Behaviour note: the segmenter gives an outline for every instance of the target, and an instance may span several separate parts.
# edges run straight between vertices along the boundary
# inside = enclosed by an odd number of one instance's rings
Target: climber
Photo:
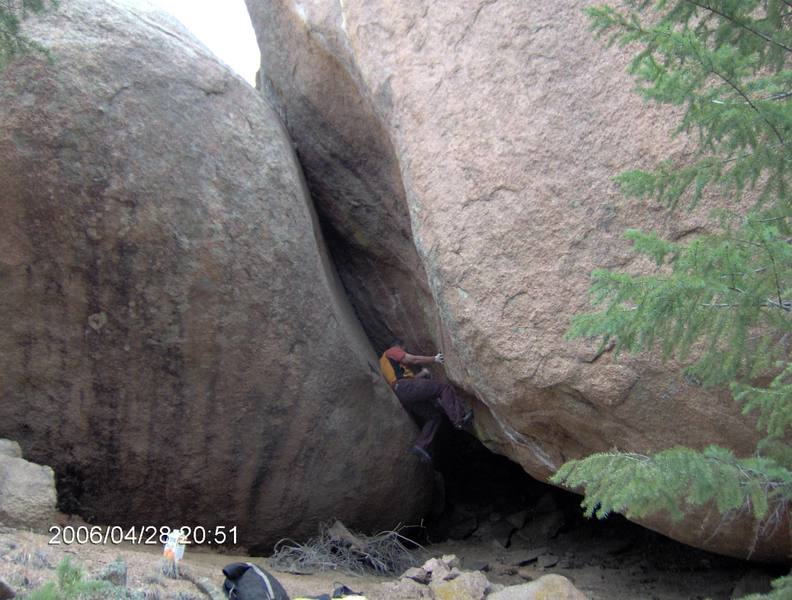
[[[407,412],[417,419],[422,426],[421,432],[410,451],[426,463],[432,462],[431,445],[442,418],[443,411],[457,429],[462,429],[471,422],[473,415],[472,410],[465,412],[464,405],[450,384],[429,380],[430,372],[425,366],[434,363],[443,364],[445,359],[442,353],[431,356],[414,355],[406,352],[402,339],[395,339],[379,360],[382,373]],[[424,366],[417,374],[412,366]]]

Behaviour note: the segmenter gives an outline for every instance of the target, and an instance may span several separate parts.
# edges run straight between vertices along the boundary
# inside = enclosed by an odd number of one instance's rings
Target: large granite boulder
[[[51,49],[51,59],[28,55],[0,74],[0,433],[18,440],[28,457],[56,468],[61,508],[106,524],[237,526],[237,543],[267,545],[283,536],[298,537],[315,533],[318,521],[335,517],[363,531],[408,521],[424,510],[431,485],[430,474],[406,453],[416,430],[377,374],[375,356],[349,305],[328,258],[288,138],[278,118],[260,95],[223,66],[177,22],[140,2],[63,0],[54,12],[26,22],[26,33]]]
[[[621,234],[628,227],[656,228],[679,240],[706,228],[707,202],[695,213],[668,216],[660,209],[625,202],[611,178],[618,172],[686,151],[686,141],[669,136],[677,115],[643,105],[625,71],[628,54],[594,39],[581,8],[594,2],[497,0],[392,2],[384,0],[247,0],[264,58],[258,87],[279,106],[295,143],[322,221],[335,238],[330,249],[347,264],[365,263],[367,276],[339,267],[355,307],[373,341],[383,344],[388,330],[399,330],[420,348],[438,345],[447,354],[447,374],[455,384],[477,399],[477,434],[490,448],[510,457],[543,480],[568,459],[615,447],[647,453],[679,444],[698,447],[717,442],[745,455],[753,451],[758,433],[727,394],[705,391],[653,356],[615,358],[593,344],[563,340],[572,315],[589,309],[587,293],[593,268],[610,267],[638,271],[650,266],[635,259]],[[682,541],[726,554],[778,559],[791,553],[787,522],[774,529],[737,515],[726,528],[715,511],[706,510],[676,525],[663,514],[645,523]]]
[[[57,514],[54,471],[48,466],[36,464],[23,459],[18,444],[10,440],[0,439],[0,525],[40,530],[44,531],[52,525]],[[0,595],[2,595],[2,585],[0,585]]]

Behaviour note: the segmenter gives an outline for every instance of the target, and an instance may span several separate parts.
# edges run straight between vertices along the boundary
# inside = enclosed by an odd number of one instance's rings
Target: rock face
[[[0,457],[0,524],[7,526],[44,530],[53,524],[53,520],[56,515],[56,497],[54,473],[50,467],[32,463],[13,453],[1,452]],[[8,440],[0,439],[0,448],[11,448],[16,444]],[[2,582],[0,582],[0,595],[2,595]]]
[[[26,23],[27,33],[51,49],[52,62],[29,55],[0,75],[0,432],[19,441],[28,457],[53,465],[58,475],[61,508],[105,524],[237,525],[237,543],[267,545],[282,537],[314,534],[317,522],[334,516],[361,530],[405,523],[424,510],[431,485],[428,473],[406,455],[415,429],[376,372],[376,357],[354,317],[325,252],[290,143],[275,113],[254,90],[222,66],[174,20],[138,2],[63,0],[56,11]]]
[[[344,63],[345,57],[333,50],[346,43],[334,29],[332,20],[338,18],[335,4],[300,3],[298,8],[284,6],[281,2],[254,2],[247,3],[254,23],[267,24],[256,29],[260,45],[269,54],[260,74],[260,84],[271,98],[291,132],[298,136],[296,150],[315,204],[320,214],[329,246],[348,294],[369,337],[380,350],[386,348],[394,336],[410,339],[412,351],[426,354],[434,351],[439,333],[437,313],[421,260],[413,243],[405,188],[400,171],[400,160],[374,103],[360,93],[355,65]],[[300,10],[322,11],[326,9],[330,12],[310,16],[327,20],[321,34],[303,44],[302,28],[310,24]],[[278,76],[293,70],[298,63],[304,67],[297,78]]]
[[[679,240],[703,228],[709,205],[698,213],[673,216],[625,201],[610,178],[629,167],[650,166],[670,154],[684,152],[685,143],[668,135],[676,115],[642,105],[625,70],[627,55],[592,38],[580,1],[530,3],[514,0],[390,2],[385,0],[247,0],[263,55],[260,89],[279,106],[295,142],[324,226],[343,240],[332,245],[336,256],[353,265],[366,264],[366,275],[342,274],[357,311],[376,343],[389,330],[405,331],[415,346],[439,345],[446,354],[450,380],[477,399],[477,434],[491,448],[516,460],[533,476],[543,480],[567,460],[614,447],[647,453],[679,444],[698,447],[717,442],[745,455],[755,448],[756,432],[727,395],[703,391],[651,356],[614,358],[590,344],[563,340],[572,315],[589,309],[587,293],[593,268],[607,267],[638,271],[650,266],[635,260],[621,234],[628,227],[656,228]],[[727,554],[779,559],[790,554],[787,523],[772,536],[755,534],[761,526],[741,517],[725,528],[715,511],[705,511],[677,525],[661,515],[646,524],[681,541]],[[405,313],[412,316],[413,332],[405,325]]]

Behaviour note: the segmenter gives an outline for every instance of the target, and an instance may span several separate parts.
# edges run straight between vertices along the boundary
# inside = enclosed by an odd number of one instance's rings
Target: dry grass
[[[409,568],[418,565],[420,561],[406,545],[418,546],[399,532],[402,528],[392,531],[381,532],[373,536],[350,532],[344,525],[337,521],[331,525],[325,524],[321,525],[319,535],[301,544],[289,539],[282,540],[277,543],[270,561],[274,568],[287,572],[305,574],[328,571],[338,571],[355,575],[375,574],[392,576],[399,575]]]
[[[160,573],[166,577],[173,579],[180,579],[180,575],[178,562],[174,560],[170,560],[164,557],[160,559],[159,565]]]

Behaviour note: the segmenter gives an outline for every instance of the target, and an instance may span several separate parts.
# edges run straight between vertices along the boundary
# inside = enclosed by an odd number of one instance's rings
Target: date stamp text
[[[122,527],[124,526],[52,525],[48,530],[50,537],[48,545],[118,545],[122,544],[143,545],[161,545],[166,543],[173,529],[169,526],[157,526],[151,525]],[[200,545],[221,545],[226,544],[237,545],[237,526],[232,527],[219,525],[214,527],[194,526],[181,526],[180,543]]]

